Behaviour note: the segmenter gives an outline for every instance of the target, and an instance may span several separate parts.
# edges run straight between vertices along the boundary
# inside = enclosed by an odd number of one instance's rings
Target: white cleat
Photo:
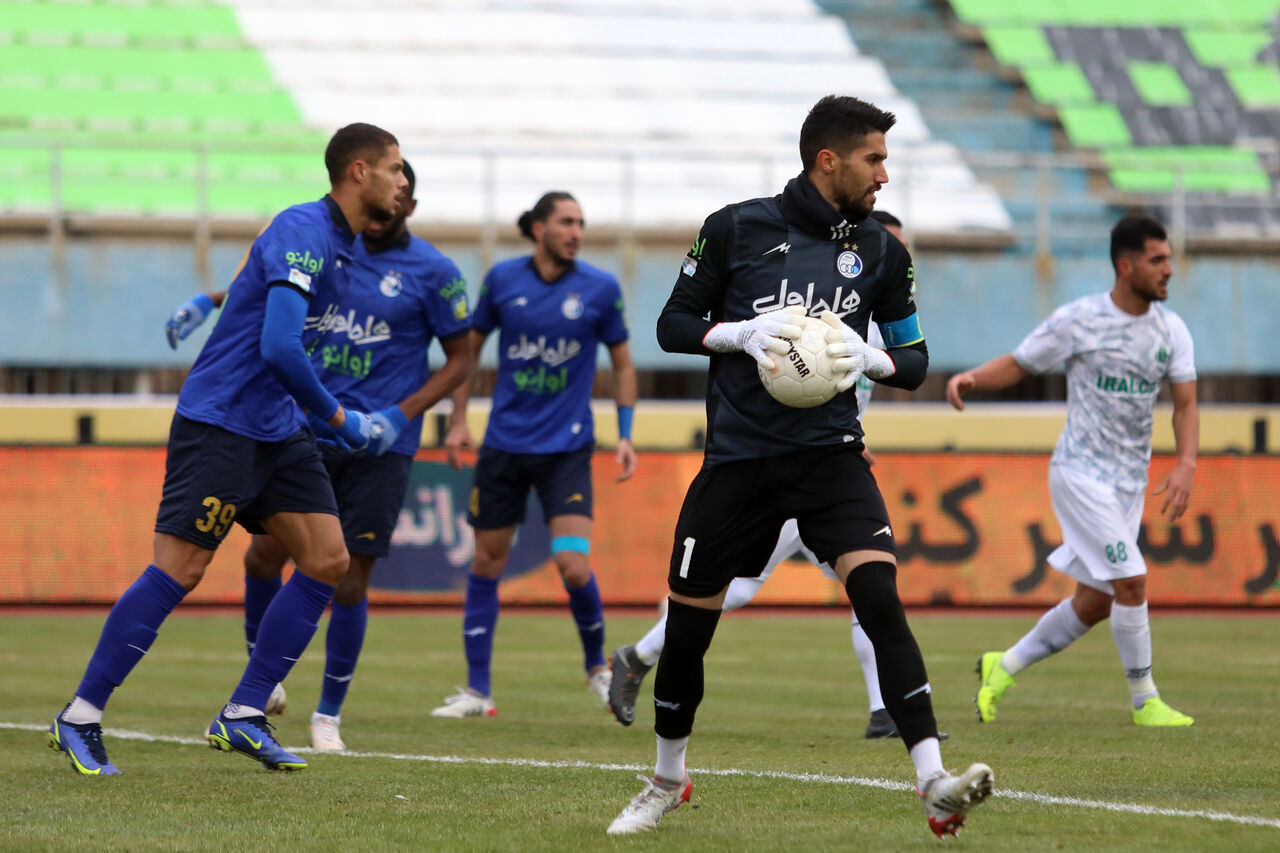
[[[270,695],[264,710],[265,716],[270,716],[283,714],[287,705],[287,698],[285,690],[282,683],[277,683]]]
[[[491,697],[481,695],[467,688],[458,688],[458,693],[445,698],[445,704],[435,708],[430,712],[430,716],[445,718],[461,718],[483,716],[496,716],[497,712],[495,705]]]
[[[609,835],[634,834],[654,830],[662,817],[690,799],[692,786],[688,776],[678,783],[668,783],[655,777],[649,778],[641,775],[636,777],[645,782],[645,787],[610,825],[607,831]]]
[[[610,699],[610,688],[612,680],[612,672],[608,665],[595,668],[588,676],[588,684],[590,688],[598,697],[606,710],[611,710]]]
[[[991,768],[984,764],[974,763],[961,776],[955,777],[944,772],[934,776],[918,792],[921,797],[931,830],[940,838],[946,835],[956,835],[965,822],[968,811],[982,802],[992,794],[994,778]]]
[[[340,736],[339,728],[341,720],[340,716],[331,716],[315,712],[311,716],[311,748],[321,751],[344,751],[346,747]]]

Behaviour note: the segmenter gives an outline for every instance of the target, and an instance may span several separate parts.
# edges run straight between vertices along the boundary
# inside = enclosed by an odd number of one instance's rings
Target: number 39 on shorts
[[[225,504],[218,498],[211,495],[203,499],[202,503],[208,510],[206,515],[195,522],[195,526],[198,531],[206,533],[212,531],[215,537],[220,539],[226,535],[236,515],[236,506],[230,502]]]
[[[1114,546],[1109,544],[1105,547],[1105,553],[1107,558],[1110,563],[1114,564],[1127,561],[1127,551],[1125,543],[1122,541],[1116,543]]]

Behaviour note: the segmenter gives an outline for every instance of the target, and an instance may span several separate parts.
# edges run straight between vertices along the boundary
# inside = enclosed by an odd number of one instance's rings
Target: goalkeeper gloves
[[[829,355],[838,359],[837,365],[844,366],[847,361],[848,372],[837,384],[837,392],[843,392],[853,387],[862,374],[875,381],[891,375],[897,370],[892,360],[885,351],[868,345],[857,332],[842,321],[835,313],[828,310],[823,312],[819,319],[830,327],[826,337],[830,343],[827,350]]]
[[[785,308],[758,315],[748,320],[720,323],[712,327],[703,338],[703,345],[709,350],[719,353],[744,352],[767,370],[773,371],[777,365],[768,353],[785,355],[789,348],[784,339],[796,340],[800,337],[806,311],[800,306],[790,306]]]
[[[186,339],[195,329],[199,327],[215,307],[212,298],[207,294],[202,293],[177,308],[166,322],[165,327],[166,338],[171,349],[176,350],[179,342]]]
[[[399,436],[409,426],[409,420],[398,406],[392,406],[385,409],[371,414],[370,418],[374,425],[381,428],[381,435],[372,439],[366,452],[368,455],[379,456],[387,452],[396,442]]]

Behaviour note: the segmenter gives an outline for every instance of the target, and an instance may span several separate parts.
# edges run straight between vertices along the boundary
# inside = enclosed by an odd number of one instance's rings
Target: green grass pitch
[[[44,728],[74,690],[101,626],[105,611],[9,611],[0,622],[0,847],[6,850],[427,850],[431,851],[622,850],[929,850],[937,847],[909,785],[914,778],[901,741],[865,741],[866,699],[849,640],[847,613],[836,609],[800,615],[745,612],[724,617],[707,661],[707,687],[689,750],[694,797],[646,837],[609,838],[604,829],[635,793],[654,756],[650,692],[642,691],[636,726],[623,728],[595,703],[585,684],[576,633],[566,611],[506,612],[499,622],[494,672],[497,718],[434,720],[426,713],[465,678],[457,612],[374,611],[360,667],[344,710],[343,736],[353,755],[312,755],[304,773],[268,773],[252,762],[205,748],[201,734],[239,677],[245,659],[240,621],[235,613],[179,612],[168,621],[152,651],[114,697],[106,718],[108,751],[124,775],[105,779],[80,778],[45,743]],[[1280,850],[1280,651],[1276,616],[1154,614],[1156,680],[1169,703],[1197,718],[1190,729],[1146,730],[1131,725],[1123,674],[1105,624],[1065,652],[1020,675],[992,725],[980,725],[973,712],[974,662],[980,652],[1009,645],[1038,615],[919,613],[911,620],[928,664],[949,769],[984,760],[995,769],[998,794],[974,812],[953,848],[985,851]],[[288,680],[290,705],[277,731],[285,746],[305,746],[323,663],[322,630]],[[633,613],[609,618],[609,647],[637,639],[652,621]]]

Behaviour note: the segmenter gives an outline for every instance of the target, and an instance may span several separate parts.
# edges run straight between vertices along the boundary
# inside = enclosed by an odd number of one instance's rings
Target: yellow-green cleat
[[[1193,718],[1167,705],[1163,700],[1157,696],[1146,699],[1141,709],[1133,709],[1133,720],[1136,725],[1145,726],[1168,727],[1186,727],[1194,724]]]
[[[979,689],[974,699],[980,721],[986,723],[994,721],[997,713],[997,706],[1008,688],[1014,685],[1013,677],[1002,667],[1001,662],[1004,653],[1000,651],[985,652],[978,661],[976,669],[980,679]]]

